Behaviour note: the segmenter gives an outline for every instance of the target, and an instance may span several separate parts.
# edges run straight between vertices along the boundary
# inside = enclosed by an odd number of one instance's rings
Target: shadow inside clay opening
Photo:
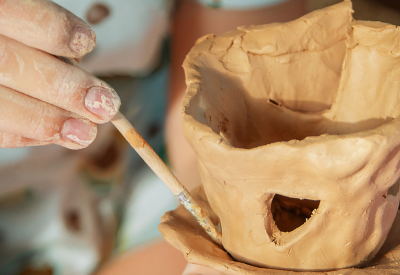
[[[316,213],[318,206],[319,208],[320,201],[309,200],[305,199],[302,200],[294,198],[287,197],[280,195],[276,194],[273,199],[271,205],[271,212],[275,223],[278,229],[282,232],[290,232],[303,225],[312,215]]]
[[[395,196],[399,193],[400,189],[400,178],[399,178],[394,185],[393,185],[388,189],[387,194],[388,195]]]
[[[196,95],[192,97],[186,113],[193,116],[198,122],[208,125],[216,133],[220,135],[234,147],[239,148],[249,149],[277,142],[295,140],[302,140],[308,137],[326,134],[335,135],[348,134],[375,128],[394,119],[390,117],[383,119],[377,118],[362,120],[355,123],[347,123],[334,121],[324,117],[322,112],[296,112],[281,105],[277,100],[271,99],[266,91],[257,91],[247,90],[239,76],[225,75],[214,69],[208,68],[200,70],[202,81]],[[321,103],[310,101],[301,104],[312,106]]]

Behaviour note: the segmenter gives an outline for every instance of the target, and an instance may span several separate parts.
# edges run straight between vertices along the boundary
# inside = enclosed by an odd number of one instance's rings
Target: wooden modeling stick
[[[111,121],[114,125],[130,144],[140,156],[172,192],[197,221],[204,230],[209,234],[213,241],[222,247],[222,237],[220,232],[194,199],[186,189],[179,181],[173,173],[152,148],[137,131],[126,118],[122,113],[118,112]],[[59,59],[68,64],[79,67],[79,64],[73,59],[60,56],[55,56]]]
[[[111,121],[114,125],[136,151],[147,164],[167,186],[183,205],[192,215],[198,222],[204,230],[208,233],[215,243],[222,246],[222,238],[221,234],[214,224],[197,203],[186,189],[179,181],[173,173],[152,148],[137,131],[125,117],[124,115],[118,112]]]

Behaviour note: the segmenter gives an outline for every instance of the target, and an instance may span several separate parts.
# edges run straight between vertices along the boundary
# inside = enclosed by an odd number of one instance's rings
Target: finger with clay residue
[[[15,148],[33,146],[44,145],[51,144],[51,142],[47,141],[48,142],[43,142],[36,140],[31,139],[16,135],[2,132],[0,132],[0,148]]]
[[[69,142],[62,139],[54,139],[50,141],[44,141],[36,140],[20,136],[7,133],[0,132],[0,148],[18,148],[23,147],[40,146],[44,145],[55,144],[60,145],[66,148],[76,150],[84,148],[82,145]]]
[[[80,68],[66,63],[55,57],[36,49],[30,47],[0,35],[0,70],[0,84],[7,87],[74,113],[78,115],[86,118],[96,123],[104,123],[109,121],[117,112],[121,103],[118,95],[108,84]]]
[[[93,50],[96,43],[96,37],[94,32],[84,21],[65,9],[51,1],[45,0],[2,0],[0,3],[0,34],[9,37],[33,48],[39,49],[43,51],[54,55],[78,58]]]
[[[78,116],[70,112],[2,86],[0,86],[0,131],[2,134],[0,140],[0,147],[5,147],[7,148],[51,144],[50,143],[58,144],[71,149],[80,149],[88,146],[94,139],[97,132],[97,128],[96,124],[87,119]]]

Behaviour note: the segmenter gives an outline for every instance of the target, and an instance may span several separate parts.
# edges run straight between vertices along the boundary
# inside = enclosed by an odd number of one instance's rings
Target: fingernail
[[[61,135],[64,140],[71,140],[85,147],[89,145],[93,141],[96,136],[97,132],[97,128],[95,124],[87,120],[75,118],[69,118],[64,124],[61,131]]]
[[[87,93],[85,99],[85,105],[88,110],[93,113],[103,118],[110,119],[116,114],[118,110],[121,103],[119,97],[116,92],[112,89],[100,87],[91,87]]]
[[[77,25],[74,29],[72,33],[73,33],[71,37],[70,48],[80,56],[92,51],[96,43],[96,36],[93,30],[88,26],[81,25]]]

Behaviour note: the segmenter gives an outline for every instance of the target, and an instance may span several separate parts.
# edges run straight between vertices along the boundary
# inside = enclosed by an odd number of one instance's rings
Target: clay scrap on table
[[[219,37],[209,35],[199,40],[188,55],[184,63],[188,88],[182,104],[185,136],[196,152],[203,184],[209,204],[221,222],[224,249],[237,261],[257,267],[290,270],[320,271],[359,266],[370,262],[382,246],[396,216],[400,196],[398,179],[400,174],[400,100],[400,29],[385,23],[352,20],[352,2],[345,1],[336,5],[316,11],[291,22],[238,28]]]

